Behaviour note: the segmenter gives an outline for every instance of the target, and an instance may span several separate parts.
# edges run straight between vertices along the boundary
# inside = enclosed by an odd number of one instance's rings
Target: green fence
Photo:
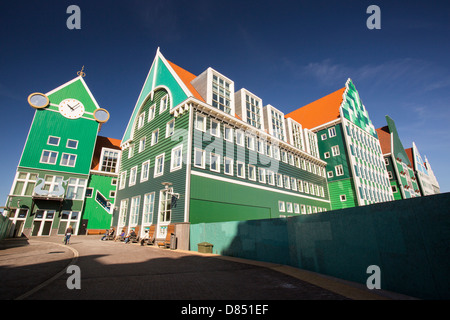
[[[11,220],[8,218],[0,214],[0,241],[6,238],[10,230],[11,224]]]
[[[190,250],[197,250],[197,243],[207,242],[213,244],[213,253],[284,264],[340,278],[365,284],[369,276],[366,269],[371,265],[378,265],[381,271],[381,289],[387,290],[425,299],[450,299],[450,193],[396,201],[367,206],[285,218],[200,224],[191,224]]]

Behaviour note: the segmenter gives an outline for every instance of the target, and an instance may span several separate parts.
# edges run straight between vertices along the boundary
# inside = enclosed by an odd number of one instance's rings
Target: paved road
[[[222,257],[215,255],[203,255],[185,251],[173,250],[109,241],[99,241],[100,236],[73,236],[70,245],[64,246],[60,237],[5,240],[0,243],[0,278],[2,282],[0,289],[0,299],[17,299],[46,300],[59,299],[84,300],[115,299],[178,300],[317,300],[323,299],[332,300],[383,298],[381,296],[321,277],[298,276],[300,270],[283,266]],[[66,272],[69,264],[78,265],[81,274],[80,289],[68,289],[67,282],[74,283],[71,279],[72,274]],[[314,278],[318,281],[308,281]]]

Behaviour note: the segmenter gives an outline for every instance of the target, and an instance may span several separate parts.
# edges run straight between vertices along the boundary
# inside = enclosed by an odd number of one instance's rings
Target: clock
[[[36,92],[29,95],[28,100],[28,102],[33,108],[40,109],[47,107],[49,103],[49,99],[45,94],[39,93]]]
[[[93,116],[96,121],[100,123],[104,123],[108,121],[110,116],[108,111],[102,108],[101,108],[94,110]]]
[[[75,99],[69,98],[71,99],[66,99],[62,101],[59,105],[59,112],[65,117],[69,119],[77,119],[79,118],[84,114],[85,110],[84,105],[79,101]]]

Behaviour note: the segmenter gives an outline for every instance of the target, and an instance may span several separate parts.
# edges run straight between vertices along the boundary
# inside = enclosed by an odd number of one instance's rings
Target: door
[[[37,210],[33,224],[32,236],[49,236],[51,233],[51,228],[55,214],[55,210]]]
[[[85,235],[87,231],[88,219],[82,219],[81,222],[79,229],[78,235]]]
[[[158,218],[157,233],[156,238],[161,239],[166,237],[167,233],[167,227],[170,223],[171,217],[171,196],[172,190],[170,187],[169,189],[160,191],[159,211]]]

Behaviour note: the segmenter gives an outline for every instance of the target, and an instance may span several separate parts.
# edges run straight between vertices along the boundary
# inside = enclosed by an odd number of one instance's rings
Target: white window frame
[[[193,163],[194,167],[205,169],[205,150],[198,148],[194,148],[194,159]],[[198,153],[196,152],[200,152],[201,153],[200,164],[197,164],[198,161],[196,160],[200,160],[196,157],[198,157]]]
[[[59,146],[61,139],[60,137],[53,136],[49,135],[51,136],[48,136],[47,143],[47,145],[55,146]],[[59,141],[55,144],[50,143],[50,139],[53,138],[59,139],[57,140]]]
[[[144,111],[139,115],[138,120],[137,128],[138,130],[140,129],[144,126],[145,122],[145,111]]]
[[[216,172],[220,172],[220,166],[221,156],[217,154],[211,152],[210,155],[210,171]],[[212,164],[215,163],[216,168],[214,170]],[[214,157],[215,161],[213,161],[213,159]]]
[[[195,122],[195,126],[194,124],[195,129],[200,130],[198,131],[206,132],[206,125],[207,117],[204,115],[197,113],[196,112]],[[202,124],[203,125],[199,126],[199,117],[202,118],[203,118]]]
[[[232,176],[234,175],[234,161],[233,159],[228,157],[224,157],[224,174]],[[228,160],[230,164],[229,167],[229,171],[228,173],[226,168],[227,166],[227,160]]]
[[[248,179],[254,181],[256,181],[257,177],[256,176],[256,167],[253,165],[248,164]]]
[[[166,95],[162,97],[160,101],[159,114],[163,113],[164,111],[168,109],[168,96],[166,93]]]
[[[336,136],[336,129],[334,126],[330,128],[328,128],[328,136],[331,138]]]
[[[126,185],[127,173],[127,171],[123,171],[120,173],[119,190],[120,190],[124,189]]]
[[[60,153],[56,151],[48,150],[44,149],[41,154],[40,161],[38,162],[42,163],[54,165],[56,165],[59,154]],[[44,152],[48,152],[49,153],[47,161],[43,161]],[[54,163],[52,162],[50,162],[51,156],[52,153],[56,154]]]
[[[146,193],[144,196],[143,210],[142,221],[142,225],[151,225],[153,221],[154,206],[155,198],[155,192],[149,192],[151,193]]]
[[[129,158],[133,157],[134,153],[134,143],[131,143],[128,148],[128,158]]]
[[[155,159],[154,174],[154,178],[161,176],[164,174],[164,167],[165,153],[163,153],[161,154],[156,156]],[[161,165],[158,163],[161,158]],[[159,169],[161,166],[161,170]]]
[[[300,205],[298,203],[294,203],[294,213],[299,214],[300,214]]]
[[[167,138],[173,135],[175,131],[175,119],[173,119],[168,122],[167,121],[166,128],[166,133],[165,137]],[[172,125],[173,123],[173,127]]]
[[[137,176],[137,166],[135,166],[130,169],[130,173],[129,186],[134,186],[136,184]]]
[[[293,206],[292,202],[286,202],[286,212],[291,213],[293,213]]]
[[[183,145],[179,145],[179,146],[174,147],[171,152],[171,158],[170,171],[172,172],[178,170],[182,168],[183,160],[183,153],[182,148],[183,150]],[[179,157],[177,154],[178,150],[180,152]]]
[[[77,155],[75,154],[66,153],[62,153],[61,159],[60,161],[60,165],[62,166],[71,167],[75,167],[76,165]],[[67,163],[63,163],[64,159],[65,161],[64,156],[67,155],[70,157],[67,159]],[[74,157],[73,164],[74,165],[70,165],[71,159],[71,157]]]
[[[274,171],[270,170],[267,170],[267,181],[269,185],[275,186],[276,182],[275,179],[275,175]]]
[[[258,168],[258,181],[261,183],[266,183],[266,172],[265,168]]]
[[[155,117],[156,109],[156,104],[153,104],[149,109],[148,114],[148,118],[147,122],[148,122],[152,121]]]
[[[131,227],[133,227],[137,226],[139,218],[140,201],[141,195],[133,197],[131,199],[129,223],[130,228]]]
[[[210,133],[211,135],[216,137],[220,137],[220,122],[216,120],[212,119],[210,119]],[[213,128],[213,123],[217,125],[217,127],[214,133]]]
[[[144,151],[145,149],[146,140],[146,136],[142,137],[139,141],[139,146],[138,153],[140,153]]]
[[[286,175],[283,175],[283,182],[284,188],[289,189],[290,189],[290,177]]]
[[[336,167],[335,165],[335,170],[336,176],[340,176],[344,175],[343,165],[337,165]]]
[[[122,199],[120,203],[119,215],[118,222],[118,226],[121,227],[125,226],[126,224],[128,212],[128,205],[129,199]]]
[[[157,129],[152,132],[151,139],[151,146],[153,146],[157,144],[159,140],[159,128]]]
[[[73,149],[77,149],[78,147],[78,145],[79,141],[77,140],[71,139],[67,139],[66,146],[66,148]],[[75,142],[76,144],[76,146],[74,147],[69,146],[69,142]]]
[[[244,131],[240,130],[241,129],[236,129],[235,132],[236,140],[236,144],[240,146],[245,147]]]
[[[332,154],[333,156],[337,156],[341,154],[340,153],[339,146],[337,145],[331,147]]]
[[[234,129],[232,127],[224,125],[224,140],[231,142],[234,142]],[[227,130],[229,130],[228,133],[227,135]]]
[[[283,186],[283,175],[280,173],[276,173],[276,184],[277,186],[282,188]]]
[[[141,183],[147,181],[149,179],[150,161],[151,160],[146,160],[148,161],[143,162],[141,166],[141,172],[140,181]]]
[[[237,175],[236,175],[237,177],[245,179],[245,162],[240,161],[236,161],[236,171]],[[239,173],[239,169],[240,165],[242,167],[241,174]]]
[[[278,206],[279,212],[285,212],[285,202],[283,201],[278,201]]]

